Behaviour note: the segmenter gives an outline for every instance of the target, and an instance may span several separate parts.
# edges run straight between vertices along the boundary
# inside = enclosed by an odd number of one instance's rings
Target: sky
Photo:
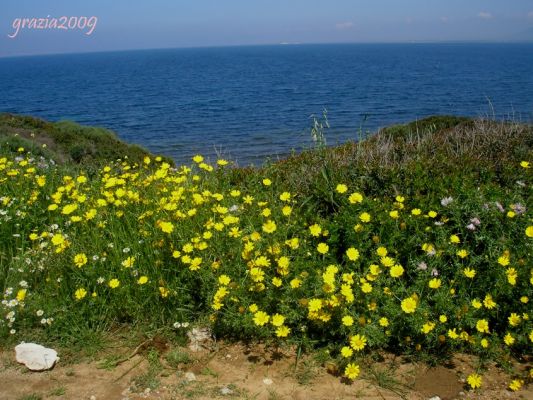
[[[406,42],[465,41],[533,41],[533,0],[319,0],[155,0],[145,1],[123,0],[0,0],[0,57],[24,55],[162,48],[295,43]],[[43,28],[55,21],[59,26],[63,15],[74,29]],[[42,28],[22,26],[23,19],[42,18],[33,22]]]

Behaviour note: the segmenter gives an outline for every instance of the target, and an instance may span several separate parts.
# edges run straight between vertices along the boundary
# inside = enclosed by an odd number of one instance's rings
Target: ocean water
[[[192,154],[201,153],[213,158],[219,153],[242,164],[261,163],[268,157],[276,158],[310,146],[311,115],[321,115],[326,108],[331,128],[325,133],[329,145],[357,139],[359,132],[373,131],[387,125],[415,120],[434,114],[450,114],[502,118],[528,122],[533,121],[533,44],[347,44],[343,45],[292,45],[154,50],[6,58],[0,58],[0,111],[32,115],[55,121],[65,119],[112,129],[124,140],[141,144],[155,153],[169,155],[179,162],[188,162]]]

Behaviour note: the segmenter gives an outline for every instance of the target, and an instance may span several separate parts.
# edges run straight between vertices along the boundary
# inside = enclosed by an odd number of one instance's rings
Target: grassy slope
[[[53,123],[27,116],[20,116],[9,114],[0,114],[0,147],[6,150],[15,151],[20,147],[30,150],[35,155],[51,159],[60,164],[82,164],[86,167],[91,166],[98,166],[113,160],[126,157],[133,163],[141,161],[150,152],[137,145],[127,144],[117,138],[113,132],[103,128],[82,126],[69,121],[62,121]]]

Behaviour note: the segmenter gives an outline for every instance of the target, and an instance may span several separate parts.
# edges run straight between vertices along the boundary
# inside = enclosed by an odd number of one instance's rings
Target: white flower
[[[99,257],[98,255],[93,255],[92,259],[94,260],[92,261],[98,261]]]
[[[174,328],[177,329],[181,327],[181,323],[179,322],[175,322],[173,325]]]
[[[438,276],[439,274],[438,270],[434,268],[433,268],[431,272],[431,275],[434,276]]]
[[[47,320],[48,319],[44,318],[42,319],[41,319],[40,323],[43,325],[47,324]]]
[[[38,310],[36,313],[37,316],[39,317],[43,315],[44,313],[44,311],[42,310]]]
[[[17,332],[16,331],[15,329],[11,329],[10,332],[11,335],[13,335]]]
[[[475,225],[471,223],[472,224],[467,225],[466,228],[472,231],[474,231],[476,229]]]
[[[417,269],[422,270],[427,270],[427,264],[424,262],[420,262],[417,267]]]
[[[101,277],[100,276],[97,280],[97,283],[100,284],[104,283],[105,282],[105,278]]]
[[[230,212],[234,212],[238,210],[239,207],[236,205],[232,205],[229,209]]]
[[[124,252],[122,253],[126,253],[130,252],[130,248],[127,247],[122,250]]]
[[[469,221],[473,224],[477,226],[479,226],[481,223],[479,219],[477,218],[473,218]]]
[[[453,202],[453,197],[449,196],[451,197],[446,197],[442,199],[441,200],[441,205],[446,207],[447,206]]]
[[[10,311],[6,316],[6,319],[10,320],[11,319],[15,316],[15,315],[14,311]]]
[[[24,280],[23,280],[19,282],[19,286],[23,288],[28,288],[28,283]]]

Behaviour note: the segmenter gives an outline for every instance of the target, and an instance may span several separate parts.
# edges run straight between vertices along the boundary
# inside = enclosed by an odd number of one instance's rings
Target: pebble
[[[440,400],[442,399],[438,396],[434,396],[428,399],[429,400]]]

